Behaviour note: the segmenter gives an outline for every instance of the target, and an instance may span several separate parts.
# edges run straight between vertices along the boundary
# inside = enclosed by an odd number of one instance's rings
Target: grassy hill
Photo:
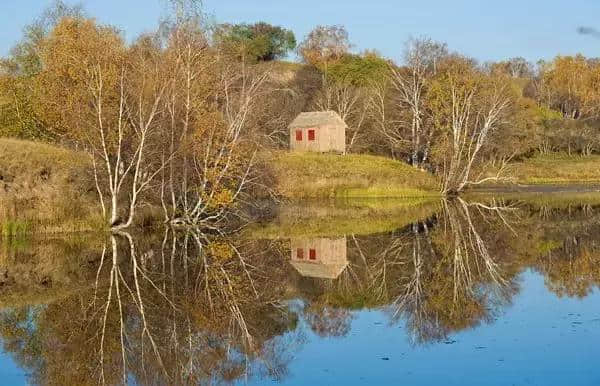
[[[5,138],[0,138],[0,236],[10,236],[17,233],[39,232],[50,233],[90,230],[98,227],[100,222],[98,202],[90,170],[90,159],[84,154],[48,144]]]
[[[344,155],[277,151],[263,154],[266,162],[273,170],[275,174],[277,192],[288,198],[349,197],[383,197],[410,198],[439,196],[439,183],[436,177],[426,172],[412,167],[404,163],[387,158],[369,155],[356,154]]]

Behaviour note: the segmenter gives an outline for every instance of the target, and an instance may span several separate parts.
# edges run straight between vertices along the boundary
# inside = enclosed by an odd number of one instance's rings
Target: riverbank
[[[305,233],[311,228],[322,230],[332,228],[345,229],[343,222],[360,222],[361,216],[372,215],[379,220],[365,225],[364,231],[368,233],[373,229],[388,229],[399,225],[392,216],[379,216],[384,212],[394,213],[408,219],[406,210],[440,198],[438,177],[389,158],[360,154],[343,155],[310,153],[293,153],[286,151],[268,151],[260,155],[265,172],[270,178],[269,186],[274,195],[301,209],[283,214],[281,225]],[[0,238],[29,233],[59,233],[89,231],[103,229],[105,224],[101,219],[90,159],[86,154],[43,143],[4,138],[0,138]],[[506,196],[515,193],[590,193],[600,191],[600,156],[581,157],[554,154],[536,157],[510,164],[508,172],[515,180],[510,184],[480,186],[474,191]],[[369,201],[363,205],[355,203],[344,207],[340,217],[340,207],[335,208],[336,214],[327,219],[307,207],[314,201],[334,199],[358,199]],[[371,199],[381,200],[376,206]],[[274,236],[267,229],[265,236]]]
[[[508,171],[508,175],[514,177],[514,181],[520,184],[532,185],[551,184],[600,184],[600,155],[584,156],[571,156],[561,153],[554,153],[546,155],[540,155],[518,162],[510,164]]]

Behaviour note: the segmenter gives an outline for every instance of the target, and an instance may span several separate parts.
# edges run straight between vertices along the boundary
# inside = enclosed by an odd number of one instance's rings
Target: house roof
[[[317,112],[305,112],[301,113],[289,124],[288,128],[300,128],[327,125],[337,126],[341,128],[347,128],[346,124],[343,120],[336,112],[332,111],[321,111]]]
[[[347,261],[345,262],[339,262],[328,264],[294,260],[289,263],[304,277],[309,277],[329,279],[335,279],[343,272],[347,265]]]

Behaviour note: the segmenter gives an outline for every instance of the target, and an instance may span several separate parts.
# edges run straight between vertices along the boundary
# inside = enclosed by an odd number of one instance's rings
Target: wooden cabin
[[[288,127],[290,135],[290,151],[296,151],[327,152],[336,152],[345,154],[345,138],[347,126],[340,116],[335,111],[322,111],[320,112],[304,112],[300,114],[290,123]]]
[[[346,245],[346,237],[333,239],[325,238],[303,239],[291,239],[291,264],[302,276],[326,279],[335,279],[342,273],[348,264]]]

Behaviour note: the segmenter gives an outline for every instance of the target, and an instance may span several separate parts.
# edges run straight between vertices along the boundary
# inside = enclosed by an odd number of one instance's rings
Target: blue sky
[[[252,22],[262,20],[292,29],[300,39],[317,24],[340,24],[345,25],[357,50],[369,48],[376,49],[385,56],[396,59],[400,57],[404,42],[408,37],[425,35],[448,43],[450,48],[483,61],[519,56],[532,60],[551,58],[557,54],[572,54],[580,52],[588,56],[600,56],[600,39],[580,35],[576,32],[577,26],[588,26],[600,29],[600,0],[511,0],[497,1],[465,0],[461,1],[433,0],[424,1],[378,0],[363,1],[343,0],[205,0],[205,8],[220,22]],[[165,8],[165,0],[84,0],[83,4],[89,13],[103,22],[110,23],[124,30],[128,37],[153,29]],[[41,12],[53,0],[0,0],[0,55],[4,55],[20,36],[22,28]]]

